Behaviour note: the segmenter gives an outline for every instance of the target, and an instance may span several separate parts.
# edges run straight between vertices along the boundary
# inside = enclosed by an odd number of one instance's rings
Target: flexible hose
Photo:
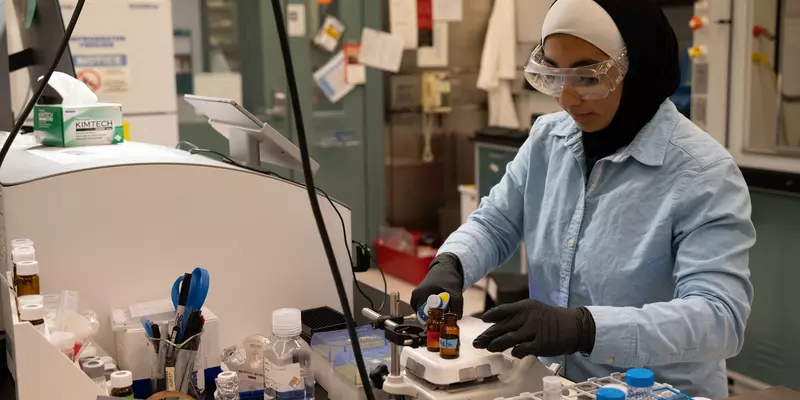
[[[272,0],[273,11],[278,33],[294,118],[297,129],[298,145],[301,155],[305,185],[318,230],[328,261],[346,322],[347,327],[363,388],[368,400],[375,400],[366,367],[363,358],[356,329],[356,325],[351,310],[333,249],[322,215],[315,188],[314,179],[310,159],[294,69],[280,0]]]

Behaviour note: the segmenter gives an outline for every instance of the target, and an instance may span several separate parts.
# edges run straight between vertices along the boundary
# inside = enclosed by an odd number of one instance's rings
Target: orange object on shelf
[[[703,46],[700,46],[696,45],[691,47],[688,50],[689,58],[694,59],[701,56],[705,54],[706,52]]]
[[[705,23],[704,19],[701,18],[696,16],[694,16],[690,19],[689,26],[692,31],[696,31],[703,27]]]

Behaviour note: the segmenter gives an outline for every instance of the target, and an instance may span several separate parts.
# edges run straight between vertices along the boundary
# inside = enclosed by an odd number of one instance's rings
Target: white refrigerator
[[[78,78],[84,81],[97,94],[100,101],[122,104],[129,140],[143,142],[173,147],[179,142],[178,126],[174,44],[173,35],[172,8],[171,0],[104,0],[86,2],[70,42],[70,47]],[[61,6],[66,27],[73,13],[76,0],[61,0]]]

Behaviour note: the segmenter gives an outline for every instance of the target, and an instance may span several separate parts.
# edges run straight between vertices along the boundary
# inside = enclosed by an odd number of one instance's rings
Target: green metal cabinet
[[[476,138],[475,142],[476,178],[477,185],[476,189],[480,198],[487,196],[493,187],[500,182],[505,173],[507,164],[513,160],[519,150],[519,146],[511,145],[501,145],[493,143],[483,142]],[[508,261],[497,270],[503,272],[513,272],[518,273],[522,271],[528,271],[523,254],[520,247]]]
[[[352,209],[352,229],[353,239],[366,242],[375,237],[385,215],[383,143],[384,110],[383,103],[383,72],[368,68],[366,85],[359,86],[335,104],[331,104],[318,88],[312,78],[313,73],[339,51],[347,41],[360,42],[362,28],[368,26],[379,30],[383,24],[383,2],[370,0],[334,0],[327,5],[319,4],[317,0],[281,0],[285,14],[288,3],[305,6],[306,35],[289,39],[310,155],[321,165],[314,179],[317,186]],[[290,103],[285,71],[272,8],[271,0],[241,0],[236,2],[236,14],[239,63],[241,67],[243,106],[297,144],[297,129]],[[336,16],[345,24],[345,32],[335,52],[331,53],[314,46],[313,39],[326,15]],[[181,137],[213,145],[216,150],[227,152],[226,141],[203,129],[181,129]],[[302,173],[264,165],[269,169],[291,179],[302,181]],[[348,138],[332,145],[328,139],[334,135]]]
[[[800,315],[797,311],[798,298],[797,293],[800,280],[797,246],[800,229],[800,198],[770,193],[751,191],[752,205],[752,219],[757,232],[757,242],[750,254],[751,281],[754,287],[754,298],[751,315],[747,323],[744,348],[738,356],[728,361],[728,368],[754,379],[773,385],[781,385],[800,391],[800,365],[797,361],[800,356],[800,343],[797,339],[800,328]]]

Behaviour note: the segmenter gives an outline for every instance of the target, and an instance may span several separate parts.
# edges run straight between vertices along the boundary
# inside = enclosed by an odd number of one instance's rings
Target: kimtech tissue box
[[[34,131],[41,139],[41,143],[46,146],[67,147],[114,144],[123,142],[122,106],[118,104],[96,103],[95,104],[70,106],[64,105],[36,105],[34,109]]]
[[[120,104],[104,103],[99,103],[96,95],[87,87],[85,83],[69,75],[56,71],[48,81],[48,85],[54,89],[62,98],[61,104],[39,104],[34,107],[34,130],[37,137],[41,138],[41,143],[46,146],[67,147],[114,144],[123,142],[124,136],[122,108]]]

